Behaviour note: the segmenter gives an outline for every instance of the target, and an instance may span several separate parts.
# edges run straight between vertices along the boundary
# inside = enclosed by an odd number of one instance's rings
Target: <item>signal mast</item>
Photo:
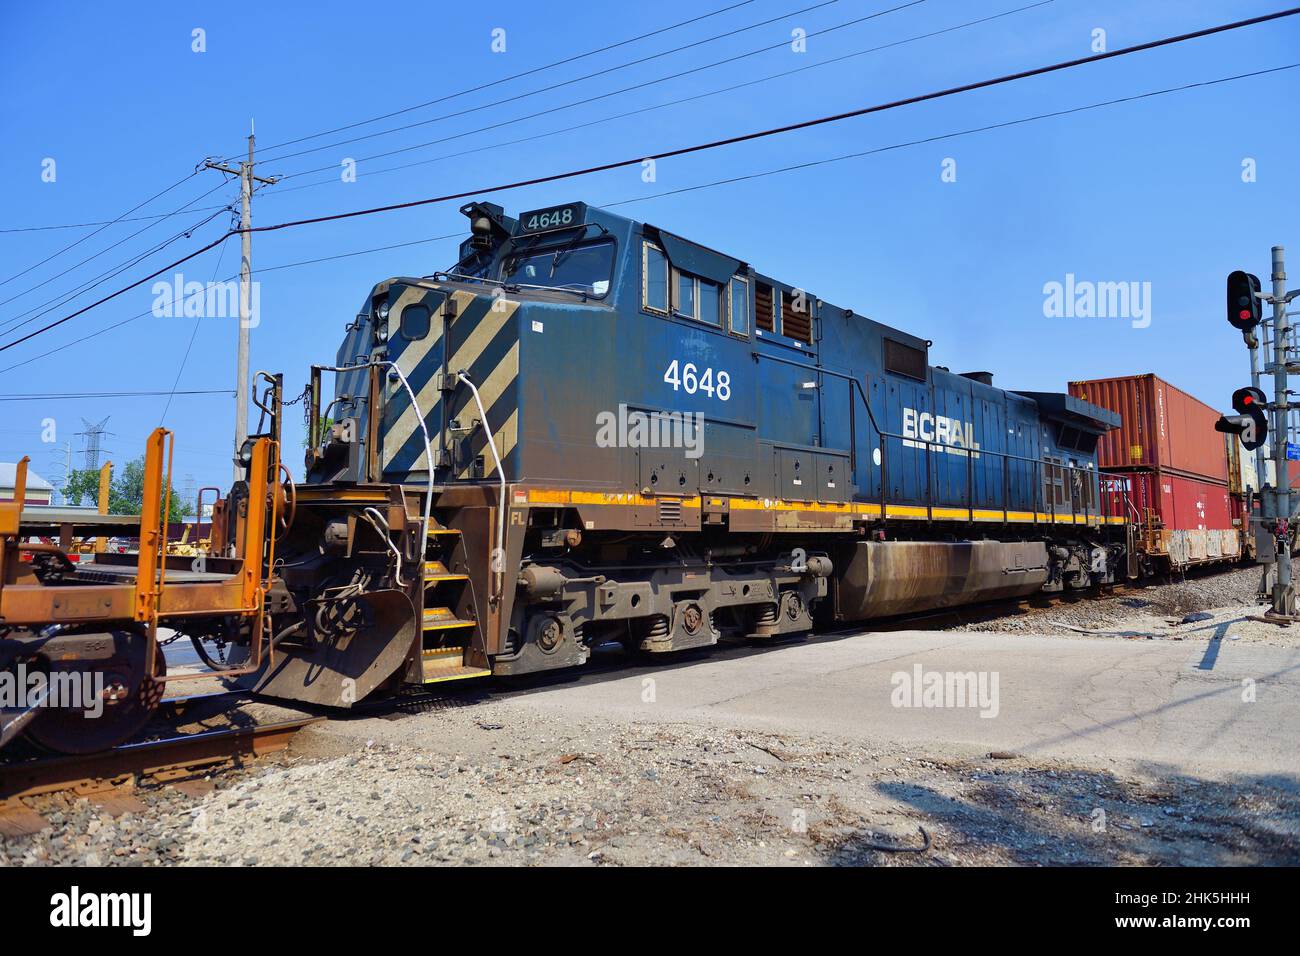
[[[1256,454],[1260,507],[1257,515],[1252,507],[1248,519],[1255,534],[1257,558],[1262,565],[1276,564],[1276,573],[1264,577],[1271,582],[1271,609],[1264,618],[1285,625],[1296,619],[1296,600],[1292,577],[1291,554],[1300,513],[1293,505],[1287,461],[1300,459],[1300,446],[1291,440],[1288,376],[1291,371],[1300,372],[1300,362],[1293,360],[1289,343],[1290,329],[1287,305],[1300,294],[1300,289],[1287,292],[1283,246],[1272,247],[1272,293],[1263,293],[1259,278],[1241,270],[1230,273],[1227,280],[1227,317],[1230,324],[1241,331],[1250,356],[1252,386],[1237,389],[1231,398],[1235,416],[1222,416],[1215,429],[1240,436],[1243,448]],[[1274,485],[1267,482],[1267,461],[1264,448],[1271,427],[1274,436],[1271,448],[1275,471]],[[1271,323],[1273,358],[1267,363],[1266,345],[1255,332],[1259,327],[1267,331]],[[1261,374],[1272,374],[1275,400],[1270,404],[1261,386]],[[1261,302],[1273,306],[1271,322],[1262,317]],[[1261,373],[1260,348],[1264,346],[1266,362]]]

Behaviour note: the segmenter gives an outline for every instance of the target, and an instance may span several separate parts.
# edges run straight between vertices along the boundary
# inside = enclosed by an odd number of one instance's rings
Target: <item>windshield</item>
[[[605,241],[577,246],[555,245],[545,249],[522,253],[508,257],[503,264],[501,278],[503,282],[527,286],[538,286],[569,289],[599,298],[608,292],[612,275],[614,243]]]

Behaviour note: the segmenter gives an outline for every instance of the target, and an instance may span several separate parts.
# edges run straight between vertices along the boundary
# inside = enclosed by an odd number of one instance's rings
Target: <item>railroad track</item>
[[[46,825],[43,817],[23,804],[21,799],[55,793],[69,793],[111,804],[115,798],[129,797],[138,785],[186,782],[219,770],[239,768],[260,757],[285,749],[295,733],[325,717],[310,716],[255,725],[202,730],[163,738],[125,744],[97,754],[29,758],[0,763],[0,835],[14,836],[37,831]]]

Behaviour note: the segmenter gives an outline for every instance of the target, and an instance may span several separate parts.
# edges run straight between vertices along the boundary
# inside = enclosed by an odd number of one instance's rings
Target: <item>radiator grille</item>
[[[774,323],[773,292],[772,287],[763,283],[757,283],[755,294],[755,326],[760,330],[771,332],[775,331]]]
[[[812,345],[812,318],[811,313],[812,301],[806,296],[797,301],[794,293],[782,293],[782,334],[788,337]]]

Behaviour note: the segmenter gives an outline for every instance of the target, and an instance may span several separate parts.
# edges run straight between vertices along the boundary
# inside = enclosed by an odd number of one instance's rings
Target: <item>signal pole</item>
[[[1288,377],[1292,371],[1300,373],[1300,360],[1293,361],[1287,305],[1300,294],[1300,289],[1287,292],[1283,246],[1272,247],[1272,293],[1263,292],[1258,277],[1237,269],[1228,275],[1226,301],[1228,322],[1241,331],[1251,357],[1252,386],[1234,391],[1232,401],[1237,417],[1222,416],[1214,428],[1218,431],[1239,435],[1245,449],[1257,452],[1261,490],[1259,515],[1249,515],[1250,526],[1259,530],[1257,541],[1271,540],[1272,547],[1260,552],[1260,563],[1266,566],[1261,588],[1267,590],[1271,578],[1271,609],[1263,618],[1286,626],[1297,619],[1291,556],[1294,529],[1300,519],[1300,508],[1293,514],[1289,471],[1291,428]],[[1258,352],[1260,344],[1256,329],[1268,327],[1261,313],[1260,303],[1272,304],[1273,361],[1262,370],[1273,375],[1274,399],[1270,404],[1261,388]],[[1271,427],[1274,482],[1264,491],[1266,462],[1258,455]],[[1268,564],[1276,564],[1276,574],[1269,574]],[[1273,412],[1271,426],[1264,410]]]
[[[1289,617],[1295,613],[1295,601],[1292,583],[1290,523],[1291,518],[1290,489],[1287,452],[1289,443],[1288,342],[1289,322],[1287,312],[1288,301],[1283,246],[1272,246],[1272,291],[1274,346],[1274,431],[1273,454],[1276,470],[1275,484],[1277,533],[1277,575],[1272,597],[1273,614]]]
[[[238,169],[219,163],[208,161],[204,163],[205,168],[213,169],[239,177],[241,186],[241,217],[240,222],[241,244],[240,295],[240,315],[237,352],[233,470],[234,481],[240,480],[243,473],[237,456],[248,436],[248,379],[251,288],[251,201],[254,181],[269,185],[278,181],[276,177],[267,178],[254,175],[254,156],[255,134],[250,125],[247,161],[239,164]]]
[[[1255,458],[1256,480],[1252,495],[1248,493],[1245,500],[1247,504],[1243,532],[1252,537],[1257,532],[1256,521],[1266,522],[1272,517],[1270,493],[1263,490],[1267,482],[1267,457],[1263,443],[1252,452]],[[1248,348],[1250,361],[1251,387],[1261,393],[1260,352],[1266,341],[1262,331],[1263,326],[1258,326],[1243,331],[1243,338]],[[1274,567],[1270,564],[1264,564],[1259,589],[1260,597],[1271,592],[1271,583]]]
[[[1260,336],[1253,329],[1246,333],[1245,340],[1249,350],[1251,377],[1251,386],[1257,390],[1261,385],[1261,376],[1259,362],[1259,356],[1262,343]],[[1267,477],[1267,458],[1263,445],[1254,450],[1256,462],[1256,486],[1254,490],[1256,500],[1263,501],[1262,489]]]

